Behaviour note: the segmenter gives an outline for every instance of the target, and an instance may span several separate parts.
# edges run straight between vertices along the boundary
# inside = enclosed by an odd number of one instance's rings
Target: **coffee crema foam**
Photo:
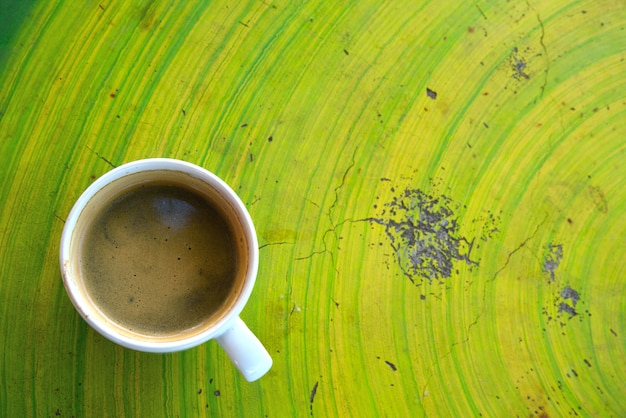
[[[143,184],[125,192],[100,212],[87,228],[81,244],[81,271],[87,292],[103,313],[116,323],[132,332],[156,336],[175,334],[199,326],[219,314],[236,284],[237,252],[228,223],[215,207],[203,197],[178,185],[156,184]]]

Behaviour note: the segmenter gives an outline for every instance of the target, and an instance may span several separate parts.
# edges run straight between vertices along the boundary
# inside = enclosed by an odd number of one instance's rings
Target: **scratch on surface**
[[[90,147],[86,145],[87,148],[92,152],[99,158],[101,159],[113,168],[117,168],[118,167],[109,160],[101,155],[96,151]]]
[[[475,4],[476,7],[482,16],[485,20],[488,20],[487,16],[485,14],[478,4]]]

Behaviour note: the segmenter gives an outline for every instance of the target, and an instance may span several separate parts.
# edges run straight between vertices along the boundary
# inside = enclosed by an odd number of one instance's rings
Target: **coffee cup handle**
[[[272,365],[273,361],[266,349],[262,344],[241,319],[237,317],[230,327],[216,339],[219,344],[226,352],[231,360],[247,381],[251,382],[258,379],[268,372]]]

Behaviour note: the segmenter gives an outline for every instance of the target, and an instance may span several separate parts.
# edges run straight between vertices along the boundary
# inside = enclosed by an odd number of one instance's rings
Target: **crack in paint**
[[[533,239],[534,239],[541,227],[547,222],[548,218],[547,212],[546,215],[543,220],[543,221],[538,224],[532,234],[522,241],[518,246],[508,253],[507,258],[505,262],[494,274],[490,280],[485,281],[483,288],[482,308],[480,312],[472,323],[468,327],[468,335],[467,339],[469,340],[469,333],[472,327],[476,325],[484,313],[486,309],[486,294],[487,296],[486,286],[491,283],[495,281],[501,272],[506,269],[510,262],[512,257],[518,252],[522,249]]]
[[[526,238],[516,247],[508,253],[507,258],[503,265],[494,273],[490,280],[485,281],[483,285],[483,289],[482,306],[481,310],[476,317],[473,322],[468,325],[466,337],[451,344],[449,350],[438,358],[427,370],[430,374],[423,388],[423,393],[426,393],[428,385],[433,374],[432,374],[431,370],[444,359],[452,354],[455,347],[462,344],[468,343],[470,339],[470,333],[472,328],[477,325],[480,319],[486,311],[486,298],[487,292],[486,288],[488,284],[494,282],[498,277],[500,273],[506,269],[514,255],[521,250],[526,247],[529,242],[534,239],[543,225],[547,222],[548,216],[546,212],[546,215],[542,222],[538,224],[532,234]]]
[[[328,248],[327,238],[328,234],[334,234],[336,239],[338,239],[336,231],[339,227],[348,222],[361,222],[366,221],[366,219],[358,220],[347,219],[337,222],[334,219],[333,213],[339,201],[339,193],[345,186],[349,174],[356,164],[356,156],[358,149],[358,145],[353,152],[351,162],[345,170],[338,185],[334,188],[334,199],[326,213],[328,219],[331,227],[325,230],[322,236],[323,249],[316,250],[305,256],[297,257],[294,260],[299,261],[310,259],[314,256],[326,253],[330,255],[334,266],[334,254]],[[309,202],[318,207],[318,205],[307,199]]]
[[[539,41],[543,51],[546,57],[546,67],[544,75],[544,80],[543,84],[541,88],[540,98],[542,98],[546,88],[548,81],[548,77],[550,69],[550,60],[548,51],[544,41],[545,39],[545,27],[542,19],[540,15],[536,9],[532,6],[528,0],[526,2],[527,5],[535,14],[541,30],[541,33]]]

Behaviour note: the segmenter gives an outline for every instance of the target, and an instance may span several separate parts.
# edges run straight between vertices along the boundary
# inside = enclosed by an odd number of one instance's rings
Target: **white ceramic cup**
[[[125,347],[140,351],[162,353],[184,350],[214,339],[222,346],[236,366],[248,381],[253,381],[264,375],[272,367],[272,359],[265,348],[239,317],[248,300],[255,282],[258,268],[258,243],[254,226],[250,216],[241,200],[227,184],[209,171],[190,163],[172,159],[156,158],[135,161],[116,168],[108,172],[91,184],[78,199],[67,218],[62,235],[60,249],[60,266],[65,287],[72,302],[82,317],[97,331],[110,340]],[[240,284],[229,295],[227,306],[218,316],[185,331],[170,335],[146,335],[128,329],[109,318],[98,306],[87,290],[82,278],[80,247],[82,237],[96,214],[106,207],[123,192],[140,184],[156,181],[174,182],[203,196],[219,209],[228,221],[242,252],[247,256],[240,260],[237,269]]]

